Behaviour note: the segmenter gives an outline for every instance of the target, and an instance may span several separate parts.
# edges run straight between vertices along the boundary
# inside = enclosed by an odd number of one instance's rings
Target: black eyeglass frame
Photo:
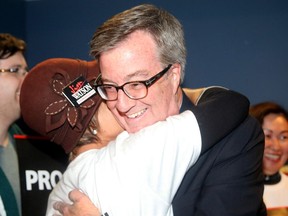
[[[168,72],[172,65],[173,64],[169,64],[168,66],[158,73],[150,78],[150,79],[142,81],[133,81],[127,82],[120,86],[116,86],[112,84],[96,84],[100,81],[101,77],[101,74],[98,76],[94,83],[94,87],[101,98],[107,101],[112,101],[117,100],[118,97],[118,92],[120,89],[131,99],[137,100],[146,97],[148,92],[148,88],[158,81],[164,74]],[[140,83],[145,85],[146,89],[146,94],[142,97],[137,98],[133,97],[127,92],[125,91],[124,86],[132,83]],[[104,86],[110,87],[114,87],[115,88],[117,93],[116,95],[117,97],[114,99],[108,100],[110,99],[103,98],[102,94],[98,92],[100,91],[97,89]]]

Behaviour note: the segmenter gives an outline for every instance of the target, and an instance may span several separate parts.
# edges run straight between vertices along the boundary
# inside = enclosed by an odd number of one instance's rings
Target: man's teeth
[[[128,118],[136,118],[141,115],[147,110],[145,109],[142,110],[142,111],[129,115],[128,114]]]

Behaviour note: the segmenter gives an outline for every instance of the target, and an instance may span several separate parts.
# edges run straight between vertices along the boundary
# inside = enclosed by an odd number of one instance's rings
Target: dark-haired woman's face
[[[288,158],[288,121],[283,115],[279,114],[270,114],[265,116],[262,127],[265,135],[265,147],[263,161],[264,170],[264,174],[269,175],[275,174],[286,162]]]

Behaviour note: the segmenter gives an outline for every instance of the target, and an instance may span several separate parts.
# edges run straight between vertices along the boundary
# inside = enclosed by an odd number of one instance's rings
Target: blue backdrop
[[[105,0],[32,0],[28,1],[16,0],[6,0],[4,5],[1,0],[1,10],[5,9],[1,15],[1,32],[8,31],[24,38],[28,44],[27,60],[31,67],[42,60],[52,57],[71,57],[89,60],[89,42],[96,27],[108,18],[116,13],[141,3],[152,3],[166,9],[178,17],[184,27],[187,47],[188,51],[187,68],[183,86],[193,88],[211,85],[221,85],[238,91],[248,96],[252,104],[266,100],[273,100],[288,108],[287,92],[288,88],[288,0],[219,0],[215,1],[201,0],[164,0],[142,1],[131,0],[127,1]]]

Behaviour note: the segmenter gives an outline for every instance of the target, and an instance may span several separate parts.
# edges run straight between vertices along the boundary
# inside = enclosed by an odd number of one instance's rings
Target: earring
[[[97,130],[95,129],[93,129],[92,132],[93,135],[96,135],[97,134]]]

